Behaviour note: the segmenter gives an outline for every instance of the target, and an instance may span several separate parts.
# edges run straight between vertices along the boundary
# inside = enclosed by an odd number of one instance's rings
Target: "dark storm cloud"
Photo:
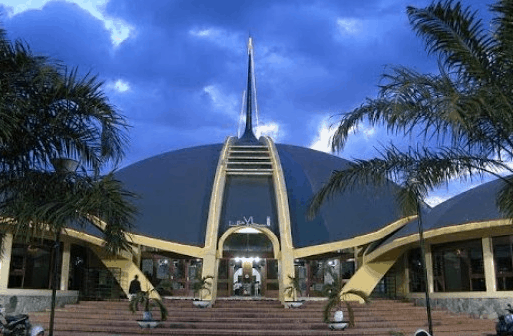
[[[111,44],[108,31],[103,26],[101,22],[76,5],[61,1],[48,3],[42,11],[36,10],[30,10],[17,15],[6,21],[5,25],[10,38],[17,38],[27,41],[34,53],[47,55],[62,61],[71,66],[78,66],[85,71],[92,70],[106,75],[111,65],[111,59],[109,55]]]
[[[227,135],[236,135],[242,91],[245,85],[246,57],[245,46],[249,32],[254,35],[258,93],[261,120],[280,124],[280,142],[308,146],[316,137],[315,123],[324,117],[352,109],[377,93],[377,85],[386,65],[403,64],[424,71],[435,71],[435,60],[427,57],[422,42],[410,29],[405,12],[407,3],[425,7],[428,1],[257,1],[212,1],[110,0],[105,7],[104,16],[122,20],[134,28],[130,36],[117,47],[113,46],[110,35],[103,22],[78,6],[64,2],[50,2],[40,10],[27,11],[10,18],[3,18],[10,37],[25,39],[35,52],[50,55],[82,70],[98,73],[107,84],[106,91],[112,101],[127,117],[133,127],[131,131],[132,144],[125,164],[166,151],[197,145],[223,141]],[[385,139],[385,132],[377,129],[374,134],[358,137],[347,151],[348,158],[358,154],[371,155],[376,138]],[[118,79],[127,82],[130,88],[125,92],[118,92],[111,87]],[[475,0],[480,10],[487,8],[482,1]]]

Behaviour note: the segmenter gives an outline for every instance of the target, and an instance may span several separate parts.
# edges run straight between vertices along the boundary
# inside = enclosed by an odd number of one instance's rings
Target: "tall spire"
[[[246,111],[246,120],[244,134],[240,137],[239,142],[250,143],[258,143],[253,131],[252,119],[253,111],[253,101],[254,99],[256,104],[256,94],[254,84],[254,75],[253,52],[253,48],[252,39],[253,38],[249,37],[248,46],[248,74],[245,105]]]

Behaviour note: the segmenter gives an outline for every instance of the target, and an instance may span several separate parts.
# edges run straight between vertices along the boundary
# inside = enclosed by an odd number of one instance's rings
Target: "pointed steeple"
[[[253,111],[253,100],[256,104],[256,90],[254,86],[254,73],[253,52],[253,48],[252,39],[253,38],[249,37],[248,46],[248,74],[245,105],[246,119],[244,134],[239,138],[239,143],[258,143],[258,141],[254,134],[253,129],[252,121]]]

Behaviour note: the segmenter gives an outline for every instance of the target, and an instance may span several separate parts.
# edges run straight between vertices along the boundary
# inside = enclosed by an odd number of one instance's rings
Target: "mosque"
[[[345,288],[363,291],[369,294],[423,301],[426,286],[434,303],[456,310],[491,316],[502,309],[502,304],[513,297],[513,230],[510,220],[503,218],[495,204],[495,194],[503,182],[493,181],[459,195],[433,208],[426,207],[422,215],[426,245],[427,284],[424,280],[416,216],[403,217],[395,198],[398,186],[391,182],[383,187],[363,186],[359,190],[337,195],[325,204],[315,218],[309,219],[306,215],[310,200],[334,170],[343,170],[350,162],[338,157],[306,148],[276,143],[268,136],[256,137],[253,130],[253,117],[256,107],[253,46],[249,39],[247,85],[244,101],[245,129],[241,137],[229,136],[224,143],[201,146],[172,151],[143,160],[120,170],[117,175],[127,189],[140,195],[137,204],[139,212],[133,232],[128,233],[134,249],[112,257],[103,253],[101,234],[68,228],[62,237],[59,303],[75,302],[79,299],[116,299],[126,296],[130,280],[137,274],[144,290],[166,282],[172,287],[161,292],[161,296],[194,297],[193,284],[202,277],[211,276],[211,291],[202,296],[211,301],[226,297],[269,298],[279,299],[285,304],[294,298],[285,290],[293,277],[299,280],[301,298],[320,297],[323,285],[330,282],[333,271],[346,283]],[[45,309],[49,304],[52,257],[50,240],[42,240],[37,246],[18,241],[8,234],[4,239],[4,251],[0,260],[0,300],[9,305],[16,301],[20,309]]]

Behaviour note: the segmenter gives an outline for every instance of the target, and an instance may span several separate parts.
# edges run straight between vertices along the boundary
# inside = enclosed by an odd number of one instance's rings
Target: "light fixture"
[[[247,233],[256,234],[261,232],[259,231],[258,230],[251,227],[246,227],[241,229],[240,229],[235,232],[240,233]]]

